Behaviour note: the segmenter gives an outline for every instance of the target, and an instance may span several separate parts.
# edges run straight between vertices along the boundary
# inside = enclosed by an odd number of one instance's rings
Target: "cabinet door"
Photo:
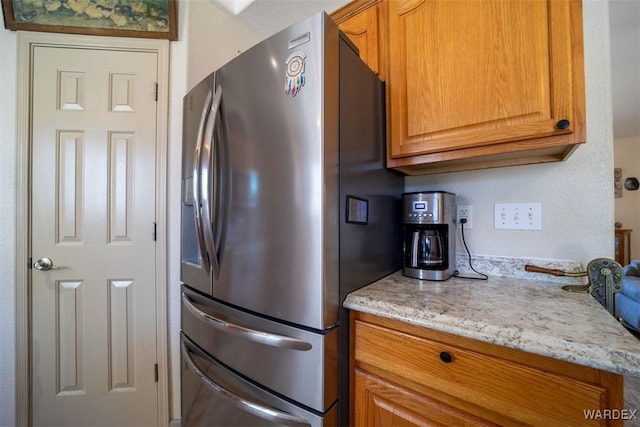
[[[465,1],[435,0],[394,0],[388,2],[389,60],[388,90],[390,122],[390,157],[395,158],[487,146],[513,141],[546,138],[540,143],[559,144],[584,142],[584,91],[581,4],[578,0],[517,1],[491,0]]]
[[[353,425],[358,426],[431,426],[435,425],[476,426],[491,426],[495,425],[479,418],[391,383],[359,369],[355,370],[354,390]]]
[[[347,11],[349,15],[338,16],[339,28],[345,33],[358,49],[361,58],[383,81],[385,76],[384,69],[382,37],[381,29],[384,26],[382,5],[380,3],[374,4],[362,4],[355,2],[348,6],[352,8],[360,6],[360,9],[354,10],[353,13]]]

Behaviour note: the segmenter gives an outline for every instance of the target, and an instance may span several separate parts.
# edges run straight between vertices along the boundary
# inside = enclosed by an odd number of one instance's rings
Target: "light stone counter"
[[[571,293],[560,289],[560,283],[504,277],[491,277],[485,281],[454,278],[440,282],[418,280],[405,277],[397,272],[346,296],[344,306],[350,309],[381,316],[457,335],[630,376],[640,377],[640,342],[623,327],[589,294]]]

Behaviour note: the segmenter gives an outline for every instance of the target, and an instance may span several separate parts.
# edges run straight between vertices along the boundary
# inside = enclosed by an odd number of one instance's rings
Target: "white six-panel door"
[[[32,417],[34,425],[158,425],[158,389],[155,376],[156,350],[156,307],[154,222],[156,217],[156,107],[157,55],[153,53],[38,46],[34,49],[33,60],[31,191],[31,257],[36,267],[47,267],[45,257],[52,260],[53,268],[46,270],[32,269]]]

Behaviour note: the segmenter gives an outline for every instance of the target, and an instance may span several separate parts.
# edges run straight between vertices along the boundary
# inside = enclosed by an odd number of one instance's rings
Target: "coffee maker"
[[[456,270],[455,229],[455,194],[442,191],[430,191],[424,192],[404,193],[402,197],[403,209],[403,226],[404,240],[403,245],[404,257],[402,274],[406,276],[419,279],[440,281],[445,280],[452,276]]]

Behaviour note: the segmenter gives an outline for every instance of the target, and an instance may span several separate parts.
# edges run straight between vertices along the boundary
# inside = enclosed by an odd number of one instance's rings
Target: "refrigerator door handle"
[[[309,351],[312,347],[311,343],[297,338],[270,333],[253,329],[232,323],[226,320],[221,319],[204,312],[196,307],[187,295],[183,291],[181,299],[184,305],[190,312],[203,321],[220,331],[242,337],[251,341],[274,347],[302,351]]]
[[[257,402],[248,400],[235,394],[218,384],[206,375],[196,364],[190,355],[190,350],[185,342],[182,340],[181,347],[185,360],[187,366],[209,389],[218,395],[226,399],[240,409],[270,422],[282,425],[295,426],[312,426],[307,420],[299,417],[262,404]]]
[[[211,109],[213,92],[209,91],[206,98],[199,123],[197,140],[194,152],[193,179],[193,201],[196,232],[197,239],[202,261],[203,267],[207,272],[210,268],[209,257],[206,248],[203,236],[201,211],[200,211],[202,202],[200,197],[201,191],[200,177],[201,169],[202,146],[206,121]]]
[[[212,171],[212,154],[215,125],[220,107],[222,95],[222,87],[217,85],[211,107],[211,112],[207,119],[204,134],[204,143],[201,155],[202,159],[201,168],[201,180],[200,185],[203,211],[202,214],[202,224],[203,228],[204,244],[209,255],[209,259],[213,273],[216,278],[219,276],[220,269],[218,253],[218,249],[215,242],[212,224],[212,202],[217,206],[218,200],[210,200],[210,194],[212,194],[210,186],[212,183],[210,177],[210,173],[217,173],[217,171]],[[218,185],[217,182],[212,185]]]

